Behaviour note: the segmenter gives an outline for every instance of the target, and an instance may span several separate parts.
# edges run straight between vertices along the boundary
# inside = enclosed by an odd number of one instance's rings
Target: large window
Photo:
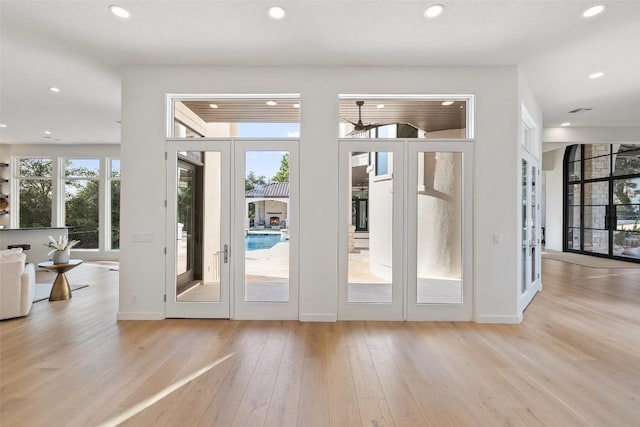
[[[17,161],[17,171],[16,178],[18,190],[19,210],[20,214],[19,217],[18,226],[22,228],[39,227],[46,227],[51,226],[52,220],[52,204],[53,200],[52,183],[53,164],[51,158],[22,158]]]
[[[115,250],[119,249],[120,185],[120,160],[107,158],[89,158],[69,157],[65,158],[52,156],[47,158],[24,157],[14,159],[14,171],[15,191],[17,195],[17,207],[12,210],[11,226],[24,228],[41,227],[69,227],[69,238],[81,241],[74,249],[88,249]]]
[[[611,257],[621,258],[640,262],[640,144],[594,144],[592,145],[575,145],[568,148],[565,157],[565,250]]]

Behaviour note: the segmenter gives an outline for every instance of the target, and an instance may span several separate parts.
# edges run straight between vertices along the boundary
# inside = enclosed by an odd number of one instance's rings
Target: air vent
[[[591,108],[579,108],[572,110],[567,113],[576,113],[584,111],[590,111],[593,109]]]

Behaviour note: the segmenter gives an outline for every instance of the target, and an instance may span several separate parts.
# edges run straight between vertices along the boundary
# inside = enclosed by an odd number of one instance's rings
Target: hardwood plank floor
[[[116,321],[118,273],[107,263],[86,263],[67,274],[71,283],[90,283],[90,287],[76,291],[70,301],[35,303],[29,317],[0,322],[0,426],[302,426],[581,426],[640,426],[640,269],[602,269],[543,259],[543,289],[526,311],[521,325],[490,325],[450,322],[355,322],[317,323],[210,320]]]

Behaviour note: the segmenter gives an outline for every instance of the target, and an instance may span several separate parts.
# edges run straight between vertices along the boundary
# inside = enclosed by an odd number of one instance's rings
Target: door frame
[[[220,267],[220,302],[177,302],[176,284],[177,258],[176,254],[177,244],[177,181],[178,151],[184,151],[221,152],[220,186],[221,196],[220,224],[221,246],[230,242],[231,206],[231,171],[232,157],[231,140],[179,140],[168,140],[165,154],[166,160],[166,239],[165,254],[166,258],[165,267],[165,317],[212,318],[230,318],[233,295],[230,291],[230,283],[232,283],[232,270],[229,263],[221,262]]]

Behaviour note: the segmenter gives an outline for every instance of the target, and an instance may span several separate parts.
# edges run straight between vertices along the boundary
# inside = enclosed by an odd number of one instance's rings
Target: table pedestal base
[[[71,290],[67,279],[65,273],[59,273],[55,280],[50,294],[49,301],[53,301],[66,300],[72,298]]]

